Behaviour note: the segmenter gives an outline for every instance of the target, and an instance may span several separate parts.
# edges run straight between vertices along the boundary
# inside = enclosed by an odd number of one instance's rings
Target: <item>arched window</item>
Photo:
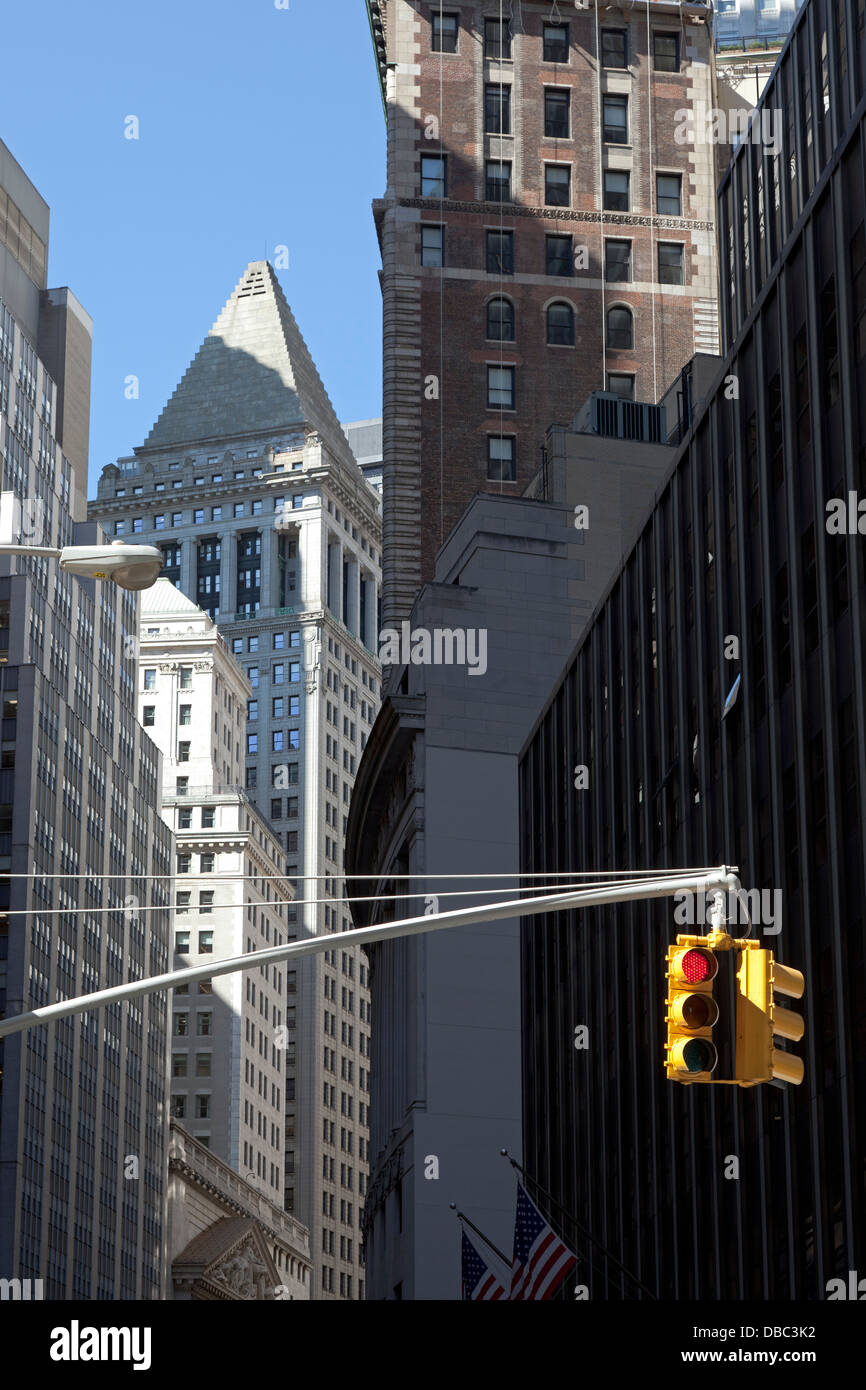
[[[574,345],[574,312],[572,306],[565,302],[556,302],[548,306],[547,313],[547,344],[552,345]]]
[[[515,336],[515,320],[513,304],[507,299],[502,297],[490,300],[487,306],[487,324],[486,335],[488,340],[505,341],[513,341]]]
[[[607,318],[607,345],[609,349],[632,349],[634,345],[634,327],[632,311],[626,307],[619,306],[608,309]]]

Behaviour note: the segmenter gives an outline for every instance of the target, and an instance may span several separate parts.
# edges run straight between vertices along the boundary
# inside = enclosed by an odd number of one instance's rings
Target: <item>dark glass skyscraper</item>
[[[805,975],[804,1083],[798,1088],[681,1086],[664,1075],[665,949],[679,931],[670,902],[537,919],[524,928],[524,1150],[527,1169],[633,1273],[662,1298],[824,1299],[828,1281],[862,1265],[866,1185],[862,1156],[866,1115],[866,678],[866,593],[857,501],[866,497],[866,44],[863,0],[810,0],[798,19],[760,106],[784,115],[778,146],[743,141],[720,188],[722,295],[728,354],[644,527],[530,737],[522,758],[523,868],[529,871],[640,869],[737,863],[744,887],[781,892],[781,932],[761,942]],[[640,1297],[633,1283],[561,1216],[563,1232],[585,1260],[579,1275],[596,1298]],[[572,771],[580,763],[589,769],[589,789],[575,790]],[[589,1049],[574,1048],[576,1026],[588,1025]]]

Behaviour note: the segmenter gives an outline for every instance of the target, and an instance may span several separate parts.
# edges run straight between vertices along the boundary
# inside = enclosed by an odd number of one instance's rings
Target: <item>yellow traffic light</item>
[[[800,1084],[804,1076],[804,1065],[801,1057],[773,1045],[774,1035],[796,1042],[803,1037],[805,1025],[802,1017],[775,1002],[775,993],[800,998],[804,990],[804,979],[800,972],[776,962],[771,951],[762,949],[757,942],[747,940],[736,943],[739,954],[737,977],[737,1017],[736,1078],[740,1084],[752,1085],[778,1078],[793,1084]]]
[[[679,936],[666,955],[667,994],[665,1067],[668,1078],[686,1083],[724,1084],[747,1087],[778,1079],[797,1085],[804,1079],[804,1065],[800,1057],[774,1044],[775,1037],[798,1042],[804,1035],[804,1019],[775,1001],[777,994],[799,998],[805,990],[801,972],[782,965],[754,939],[734,939],[719,929],[706,937]]]
[[[677,944],[669,949],[666,957],[668,986],[667,1013],[666,1072],[670,1079],[692,1082],[708,1082],[718,1063],[718,1051],[713,1040],[713,1029],[719,1018],[719,1005],[713,995],[713,983],[718,973],[718,959],[704,938],[678,937]]]

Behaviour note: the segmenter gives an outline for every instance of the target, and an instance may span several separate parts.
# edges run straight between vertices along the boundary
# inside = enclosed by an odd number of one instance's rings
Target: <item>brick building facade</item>
[[[656,401],[694,351],[718,351],[717,270],[715,247],[716,145],[688,139],[683,110],[714,106],[715,76],[708,6],[656,2],[604,9],[474,0],[368,0],[388,122],[387,191],[374,205],[383,261],[384,333],[384,622],[405,617],[419,585],[432,576],[435,556],[475,491],[517,496],[539,466],[546,428],[566,419],[593,390],[608,389]]]

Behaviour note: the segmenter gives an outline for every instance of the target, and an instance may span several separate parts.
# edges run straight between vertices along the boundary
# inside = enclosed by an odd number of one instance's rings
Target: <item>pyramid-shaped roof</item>
[[[143,448],[170,448],[204,440],[220,440],[236,435],[296,430],[303,426],[319,432],[332,453],[349,463],[355,462],[332,404],[271,265],[265,260],[250,263],[147,437]]]
[[[211,621],[207,614],[191,600],[165,576],[160,576],[150,588],[140,592],[140,611],[142,618],[151,618],[155,616],[182,613]]]

